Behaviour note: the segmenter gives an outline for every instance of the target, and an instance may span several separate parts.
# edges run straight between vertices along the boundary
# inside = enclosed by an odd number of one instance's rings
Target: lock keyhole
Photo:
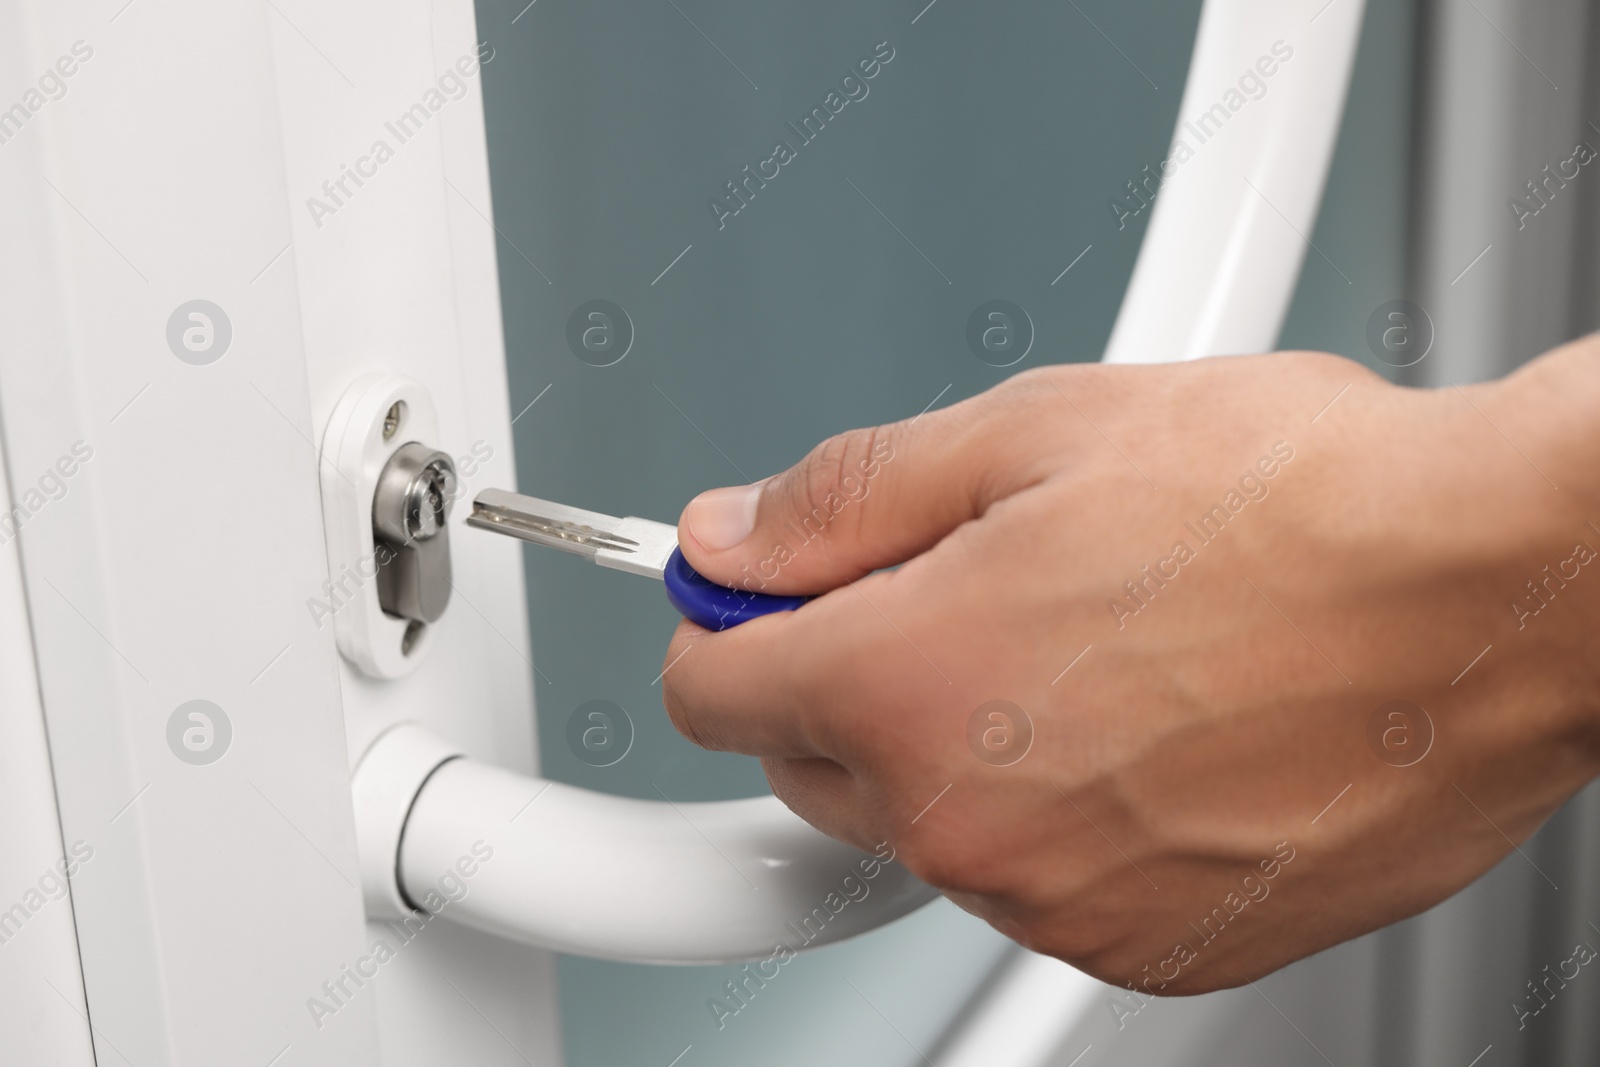
[[[449,510],[455,494],[455,474],[448,458],[439,453],[434,455],[424,467],[420,477],[411,482],[406,489],[406,529],[410,538],[427,540],[445,528]]]

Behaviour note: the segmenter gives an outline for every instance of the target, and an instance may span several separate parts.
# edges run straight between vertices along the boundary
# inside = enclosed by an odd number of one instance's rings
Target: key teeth
[[[467,520],[469,525],[505,533],[532,532],[576,546],[632,553],[639,548],[639,542],[589,525],[566,522],[536,515],[503,513],[479,501],[474,503],[474,510]]]

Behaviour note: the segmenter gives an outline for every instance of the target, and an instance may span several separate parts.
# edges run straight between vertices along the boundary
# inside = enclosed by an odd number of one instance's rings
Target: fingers
[[[787,613],[759,618],[716,635],[686,620],[680,623],[667,650],[662,678],[663,702],[674,727],[691,742],[708,749],[774,757],[815,757],[821,755],[818,745],[801,724],[802,703],[789,657],[771,655],[767,650],[785,642],[795,616]]]
[[[886,726],[881,717],[862,713],[880,706],[885,688],[896,694],[914,693],[917,687],[865,669],[870,663],[893,673],[913,652],[864,598],[896,575],[876,575],[819,598],[796,611],[764,616],[715,634],[684,621],[668,647],[662,679],[664,704],[676,729],[701,747],[767,757],[806,758],[823,757],[849,766]]]
[[[917,419],[844,433],[825,441],[792,469],[753,485],[715,489],[697,496],[685,509],[679,523],[679,541],[690,564],[713,581],[750,591],[783,594],[820,593],[923,552],[963,522],[981,516],[991,504],[1044,476],[1038,464],[1018,451],[1015,433],[1008,434],[1006,400],[1017,401],[1026,388],[993,392]]]
[[[874,832],[871,807],[865,801],[865,792],[859,780],[847,769],[832,760],[767,758],[762,763],[773,793],[798,816],[827,835],[870,852],[880,838]]]

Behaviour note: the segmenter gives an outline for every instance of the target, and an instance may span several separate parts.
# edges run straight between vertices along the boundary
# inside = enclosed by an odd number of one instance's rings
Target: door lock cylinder
[[[447,454],[414,441],[398,447],[379,474],[373,499],[372,522],[378,566],[376,582],[379,602],[383,612],[409,620],[416,631],[440,619],[453,591],[447,520],[459,486],[454,464]]]

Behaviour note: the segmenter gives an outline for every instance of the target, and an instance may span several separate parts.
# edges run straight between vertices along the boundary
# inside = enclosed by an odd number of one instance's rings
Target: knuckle
[[[692,699],[687,696],[679,683],[663,679],[663,704],[673,728],[688,741],[700,748],[716,751],[724,751],[726,746],[721,743],[717,731],[709,726],[704,718],[695,712]]]
[[[1000,391],[1017,395],[1022,395],[1051,390],[1057,379],[1061,377],[1064,368],[1058,366],[1049,365],[1032,367],[1014,374],[998,385]]]
[[[995,387],[997,392],[1013,401],[1032,399],[1053,407],[1061,402],[1060,393],[1067,387],[1078,389],[1097,387],[1108,375],[1108,367],[1099,363],[1043,364],[1017,373]]]
[[[806,458],[785,476],[781,488],[791,523],[807,534],[815,533],[831,524],[850,502],[864,498],[869,483],[884,459],[881,453],[890,449],[886,432],[882,427],[868,427],[831,436],[813,448]]]
[[[1049,433],[1063,425],[1075,427],[1079,419],[1063,419],[1063,409],[1070,415],[1074,406],[1105,392],[1104,369],[1097,365],[1039,366],[1013,376],[982,395],[981,417],[975,420],[972,431],[994,441],[1016,441],[1018,425],[1025,425],[1029,431],[1023,439]]]
[[[1369,381],[1383,381],[1382,375],[1357,361],[1332,353],[1314,350],[1297,350],[1289,352],[1277,353],[1269,357],[1302,373],[1331,381],[1335,379],[1348,380],[1353,373]]]
[[[1118,925],[1109,921],[1085,921],[1075,920],[1024,924],[1021,935],[1015,938],[1028,950],[1054,957],[1107,980],[1121,980],[1125,971],[1136,970],[1124,948],[1125,934]]]
[[[883,436],[883,428],[875,426],[851,430],[829,437],[813,449],[805,464],[805,487],[810,502],[815,503],[830,493],[848,489],[851,484],[859,480],[863,472],[870,467],[873,454]]]
[[[694,718],[689,714],[684,700],[676,685],[667,681],[663,688],[663,704],[671,724],[677,732],[692,743],[699,744],[697,727]]]
[[[991,848],[982,835],[964,834],[933,826],[929,831],[915,834],[900,849],[900,858],[906,868],[923,881],[947,893],[983,898],[1008,896],[1011,887],[992,861]]]

